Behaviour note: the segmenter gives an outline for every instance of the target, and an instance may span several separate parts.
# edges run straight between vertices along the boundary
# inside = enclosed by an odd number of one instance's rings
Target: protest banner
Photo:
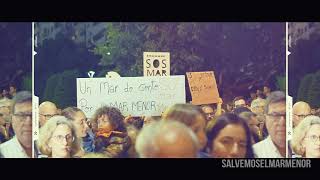
[[[170,53],[168,52],[144,52],[143,55],[143,62],[144,72],[144,76],[170,76]]]
[[[185,75],[180,75],[178,76],[170,76],[130,77],[108,78],[77,78],[77,107],[84,111],[84,112],[88,118],[92,117],[96,109],[105,105],[109,106],[116,107],[126,116],[128,115],[135,116],[160,116],[163,111],[168,107],[178,103],[186,103],[185,92]]]
[[[192,104],[197,105],[208,104],[217,103],[219,98],[219,94],[214,73],[213,71],[208,71],[204,72],[188,72],[186,73],[192,98]]]

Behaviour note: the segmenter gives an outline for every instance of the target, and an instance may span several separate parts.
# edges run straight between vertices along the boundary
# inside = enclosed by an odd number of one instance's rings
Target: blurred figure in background
[[[174,120],[167,120],[165,121],[160,121],[152,123],[143,128],[140,134],[138,135],[135,147],[139,157],[146,158],[196,158],[198,155],[199,147],[199,143],[197,138],[193,131],[183,124]]]
[[[173,120],[178,121],[184,124],[190,128],[196,135],[198,138],[200,145],[200,151],[201,149],[199,156],[202,157],[207,157],[206,152],[205,154],[204,149],[207,143],[206,128],[206,121],[203,113],[202,112],[201,108],[197,106],[189,104],[176,104],[166,110],[163,114],[163,120]]]
[[[293,115],[293,128],[295,128],[303,119],[311,114],[311,108],[309,104],[305,102],[301,101],[297,102],[293,105],[292,111]]]
[[[46,101],[42,103],[39,106],[39,126],[42,127],[48,120],[49,119],[53,117],[54,116],[58,115],[58,113],[57,108],[55,104],[49,101]]]

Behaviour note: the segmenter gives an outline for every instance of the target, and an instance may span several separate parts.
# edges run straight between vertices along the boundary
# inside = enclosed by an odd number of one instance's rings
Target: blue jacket
[[[82,137],[82,142],[83,148],[87,154],[89,152],[94,152],[95,147],[94,142],[94,134],[91,130],[89,131],[88,131],[86,136],[83,139]]]

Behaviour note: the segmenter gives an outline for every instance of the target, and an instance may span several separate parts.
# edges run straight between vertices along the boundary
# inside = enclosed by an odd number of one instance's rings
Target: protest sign
[[[144,72],[144,76],[170,76],[170,53],[168,52],[144,52],[143,55],[143,62]]]
[[[92,117],[96,109],[105,105],[109,106],[116,107],[126,116],[128,115],[135,116],[160,116],[163,111],[168,107],[178,103],[186,103],[185,94],[185,75],[180,75],[178,76],[170,76],[134,77],[104,78],[77,78],[77,107],[83,110],[88,118]]]
[[[204,104],[208,104],[217,103],[219,98],[219,94],[215,78],[214,73],[213,71],[208,71],[204,72],[187,72],[187,77],[192,98],[192,104],[199,105]]]

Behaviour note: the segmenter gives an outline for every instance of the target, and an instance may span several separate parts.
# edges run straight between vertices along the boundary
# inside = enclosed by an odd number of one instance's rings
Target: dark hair
[[[13,101],[12,112],[14,113],[15,108],[16,104],[24,103],[28,102],[32,103],[32,96],[31,92],[27,91],[20,91],[20,93],[19,91],[13,99]]]
[[[98,118],[102,116],[103,115],[107,115],[109,120],[111,124],[114,129],[115,130],[124,132],[125,130],[126,129],[123,121],[124,117],[121,113],[119,109],[114,107],[105,106],[96,110],[96,111],[93,117],[93,120],[97,126],[97,122]]]
[[[214,126],[209,130],[207,134],[208,138],[208,143],[207,147],[212,151],[213,142],[223,128],[224,129],[227,125],[232,124],[234,124],[241,125],[245,131],[246,135],[246,145],[247,143],[246,149],[246,153],[245,157],[248,158],[253,158],[254,156],[251,139],[251,133],[249,128],[245,120],[244,120],[237,115],[233,113],[225,113],[218,118]]]
[[[75,113],[79,112],[80,110],[82,113],[82,110],[76,107],[68,107],[64,109],[61,113],[61,115],[66,117],[68,119],[74,120]]]
[[[286,102],[286,96],[284,92],[280,91],[273,91],[273,93],[272,91],[268,97],[267,97],[266,101],[265,110],[265,114],[267,114],[269,109],[270,104],[282,102]]]
[[[233,105],[234,105],[236,101],[243,99],[245,102],[245,98],[242,96],[239,96],[235,97],[233,101]]]
[[[238,107],[234,109],[233,112],[237,115],[239,115],[243,112],[251,112],[251,110],[249,108],[245,107]]]

